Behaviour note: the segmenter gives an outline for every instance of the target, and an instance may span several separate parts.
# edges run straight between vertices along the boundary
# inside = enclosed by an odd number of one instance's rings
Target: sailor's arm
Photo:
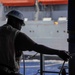
[[[63,60],[67,60],[68,57],[69,59],[69,54],[66,52],[62,50],[53,49],[43,45],[35,43],[35,42],[26,35],[23,33],[19,33],[16,38],[15,43],[17,49],[20,50],[24,50],[22,51],[27,50],[32,51],[33,50],[39,53],[46,54],[47,54],[51,55],[49,54],[53,55],[57,55],[63,59]]]
[[[67,51],[54,49],[48,47],[43,45],[37,44],[34,45],[34,50],[37,52],[44,54],[55,55],[57,55],[61,58],[66,61],[70,58],[69,53]]]

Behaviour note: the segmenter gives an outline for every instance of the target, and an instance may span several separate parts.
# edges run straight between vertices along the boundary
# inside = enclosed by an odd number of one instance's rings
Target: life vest
[[[4,25],[0,27],[0,64],[2,64],[6,66],[8,66],[14,69],[15,71],[17,67],[17,64],[15,56],[15,49],[14,42],[15,38],[19,31],[11,26],[12,25]]]

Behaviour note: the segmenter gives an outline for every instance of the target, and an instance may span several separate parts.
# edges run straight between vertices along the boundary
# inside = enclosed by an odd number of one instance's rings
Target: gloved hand
[[[69,52],[65,51],[59,51],[58,54],[59,57],[65,61],[68,61],[69,58],[71,58]]]

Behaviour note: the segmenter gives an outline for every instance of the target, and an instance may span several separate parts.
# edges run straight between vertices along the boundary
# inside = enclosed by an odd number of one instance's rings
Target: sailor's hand
[[[59,57],[65,61],[68,61],[69,58],[71,58],[69,54],[69,52],[65,51],[59,51],[58,54]]]

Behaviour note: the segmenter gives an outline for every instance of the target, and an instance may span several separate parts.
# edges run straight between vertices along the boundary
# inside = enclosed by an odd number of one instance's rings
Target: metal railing
[[[40,75],[45,75],[45,73],[52,73],[60,75],[67,75],[68,73],[67,74],[66,69],[64,65],[65,64],[65,60],[63,63],[61,67],[59,72],[55,71],[45,71],[44,56],[43,54],[40,54],[40,69],[37,71],[38,72],[33,75],[38,75],[36,74],[40,73]],[[23,61],[24,71],[23,69],[24,73],[23,74],[25,75],[25,60],[27,59],[31,59],[35,57],[38,53],[37,53],[32,56],[30,56],[26,58],[25,57],[23,54]]]

